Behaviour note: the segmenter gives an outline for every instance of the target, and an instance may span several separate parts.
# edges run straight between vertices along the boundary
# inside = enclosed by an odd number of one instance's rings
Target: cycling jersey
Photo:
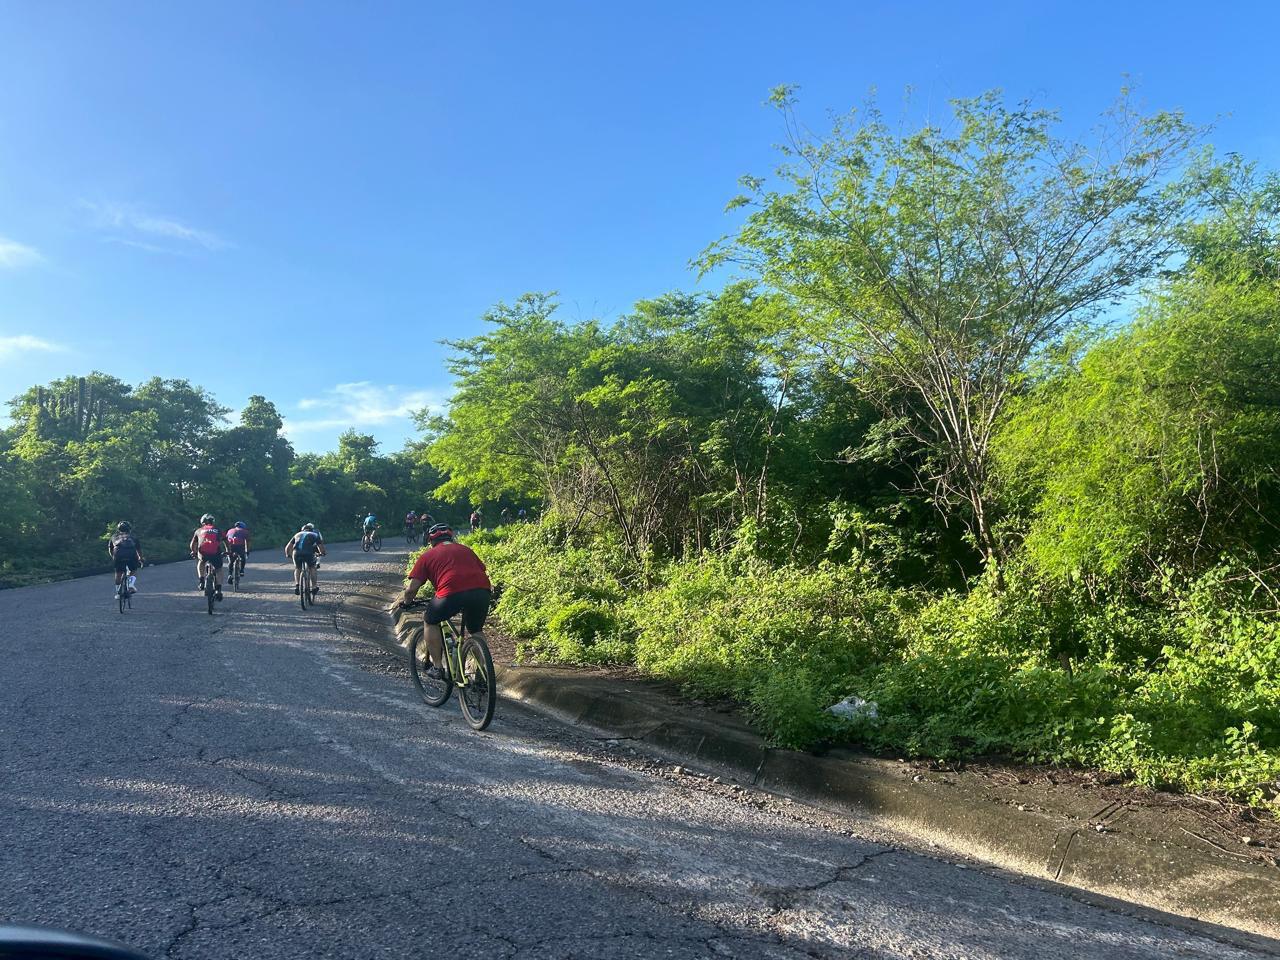
[[[306,555],[314,555],[323,541],[321,535],[315,531],[301,531],[294,535],[292,541],[295,555],[299,553]]]
[[[212,525],[207,524],[197,529],[193,535],[196,539],[198,552],[204,557],[212,557],[220,555],[222,551],[223,535],[217,528]]]
[[[111,539],[109,546],[109,551],[118,561],[131,558],[137,558],[141,552],[140,541],[130,533],[117,533]]]
[[[484,564],[472,549],[462,544],[446,542],[430,548],[419,557],[410,573],[410,579],[432,582],[437,598],[473,589],[491,589],[491,584]]]
[[[369,514],[363,521],[365,530],[373,529],[377,524],[376,516]]]
[[[226,532],[225,537],[229,549],[244,550],[247,544],[249,534],[246,529],[233,527]]]

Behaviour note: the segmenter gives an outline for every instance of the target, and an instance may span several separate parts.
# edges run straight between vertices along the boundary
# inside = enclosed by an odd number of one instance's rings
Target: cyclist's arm
[[[292,557],[293,552],[296,540],[296,536],[295,538],[291,538],[284,548],[285,556],[288,557]]]
[[[197,535],[193,534],[189,542],[188,547],[189,552],[194,556],[196,549],[198,539]]]
[[[428,581],[424,578],[408,579],[403,594],[392,605],[391,609],[396,610],[408,604],[414,600],[421,589]]]

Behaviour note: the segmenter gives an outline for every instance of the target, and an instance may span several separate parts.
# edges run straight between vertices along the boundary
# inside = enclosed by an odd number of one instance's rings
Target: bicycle
[[[382,540],[377,528],[372,531],[365,531],[362,541],[362,548],[364,552],[369,552],[371,549],[375,551],[381,551]]]
[[[427,676],[430,663],[424,618],[423,630],[415,634],[409,649],[411,673],[418,692],[429,706],[439,707],[448,701],[454,687],[458,687],[458,702],[465,721],[476,731],[484,731],[492,721],[496,705],[496,675],[491,653],[482,633],[467,633],[460,613],[456,618],[447,619],[440,624],[443,636],[443,661],[438,679]],[[425,606],[423,601],[415,600],[406,607],[415,608]]]
[[[216,599],[216,586],[213,568],[208,558],[201,555],[199,568],[201,584],[206,600],[208,613],[213,616]]]
[[[133,575],[126,569],[125,574],[121,581],[117,586],[116,596],[118,603],[120,613],[123,615],[126,609],[131,609],[131,597],[133,592],[129,587],[129,581]]]
[[[233,590],[238,592],[240,581],[243,575],[245,559],[244,555],[238,553],[230,554],[230,560],[228,572],[228,580]]]
[[[419,534],[415,527],[406,526],[404,531],[406,543],[411,546],[418,543]]]
[[[304,560],[301,567],[301,572],[299,580],[299,594],[301,608],[305,611],[308,607],[314,605],[315,593],[314,566]]]

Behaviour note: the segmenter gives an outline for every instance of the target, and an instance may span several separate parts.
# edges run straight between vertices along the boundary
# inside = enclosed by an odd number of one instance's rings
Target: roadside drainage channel
[[[839,750],[820,756],[772,747],[742,723],[729,716],[681,716],[682,706],[655,684],[595,675],[571,668],[498,666],[500,693],[568,723],[649,748],[668,757],[746,785],[827,808],[1042,881],[1055,882],[1169,914],[1229,928],[1222,933],[1232,940],[1247,932],[1242,944],[1280,952],[1280,870],[1260,859],[1182,843],[1152,818],[1137,818],[1125,804],[1075,798],[1049,810],[1018,802],[1016,789],[1000,797],[990,783],[966,782],[964,777],[938,773],[923,774],[908,765]],[[421,613],[398,614],[394,622],[386,610],[402,578],[391,573],[371,580],[344,598],[334,617],[340,632],[373,642],[394,655],[405,656],[414,633],[422,628]]]

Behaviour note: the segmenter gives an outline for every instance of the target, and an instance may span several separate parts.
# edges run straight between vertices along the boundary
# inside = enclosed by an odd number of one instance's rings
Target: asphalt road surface
[[[323,565],[321,604],[304,614],[293,597],[289,567],[263,549],[251,559],[246,587],[207,615],[189,563],[146,569],[132,611],[117,613],[109,577],[97,577],[0,593],[0,921],[55,925],[123,940],[158,958],[557,958],[1070,957],[1231,958],[1263,955],[1211,928],[1188,927],[971,865],[949,862],[848,819],[686,774],[503,701],[488,733],[471,733],[452,702],[438,711],[421,704],[400,662],[336,628],[335,609],[344,591],[404,560],[402,551],[371,555],[340,545]]]

